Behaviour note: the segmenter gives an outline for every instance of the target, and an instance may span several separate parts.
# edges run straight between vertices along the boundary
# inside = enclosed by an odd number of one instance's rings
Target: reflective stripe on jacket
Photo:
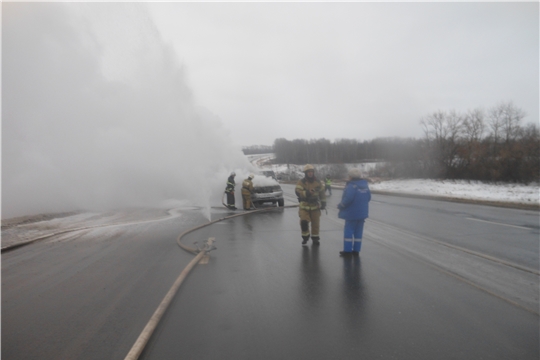
[[[297,181],[295,192],[298,198],[300,203],[299,205],[300,209],[310,211],[319,209],[321,205],[326,207],[326,196],[324,187],[319,179],[313,178],[313,181],[308,181],[307,177]]]
[[[229,193],[230,192],[234,192],[235,188],[235,184],[234,177],[232,176],[230,176],[227,181],[227,183],[226,187],[225,192]]]

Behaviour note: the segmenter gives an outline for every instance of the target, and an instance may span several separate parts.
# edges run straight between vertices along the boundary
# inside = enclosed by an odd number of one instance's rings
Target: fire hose
[[[178,245],[184,250],[192,253],[197,254],[184,269],[173,284],[143,330],[126,356],[124,360],[134,360],[138,359],[152,335],[158,324],[184,280],[190,272],[201,260],[206,254],[216,248],[213,244],[215,238],[211,237],[205,243],[202,248],[195,248],[184,245],[180,240],[187,234],[199,229],[213,224],[222,221],[237,217],[260,212],[273,211],[285,208],[289,208],[298,207],[298,205],[289,205],[284,207],[259,209],[253,211],[236,214],[220,218],[190,229],[180,234],[176,240]]]

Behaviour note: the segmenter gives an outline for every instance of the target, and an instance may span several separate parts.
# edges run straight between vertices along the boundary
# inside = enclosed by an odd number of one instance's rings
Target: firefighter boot
[[[309,226],[309,222],[304,220],[301,220],[300,222],[301,230],[302,234],[301,234],[303,239],[302,244],[303,246],[307,245],[307,243],[310,237]]]
[[[317,236],[312,236],[313,245],[320,245],[320,241],[319,243],[320,238]]]

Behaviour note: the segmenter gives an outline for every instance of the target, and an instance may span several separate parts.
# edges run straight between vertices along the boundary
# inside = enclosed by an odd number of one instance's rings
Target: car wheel
[[[282,207],[284,206],[284,199],[280,199],[279,201],[278,199],[278,204],[281,208]]]

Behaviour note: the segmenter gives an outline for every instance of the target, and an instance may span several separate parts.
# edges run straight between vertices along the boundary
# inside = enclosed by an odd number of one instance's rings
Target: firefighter
[[[332,191],[331,187],[332,181],[330,177],[330,175],[326,175],[325,182],[325,194],[327,189],[329,191],[329,195],[332,195]]]
[[[324,186],[315,176],[315,170],[313,166],[307,163],[304,168],[304,178],[298,181],[296,185],[295,192],[300,203],[299,206],[299,212],[302,240],[302,246],[307,245],[310,235],[314,246],[315,245],[319,245],[320,235],[319,237],[321,209],[322,210],[326,209],[326,198]],[[311,234],[308,226],[311,221]]]
[[[227,207],[232,210],[236,210],[235,203],[235,176],[236,176],[235,172],[231,172],[230,176],[228,177],[225,192],[227,195]]]
[[[255,176],[251,173],[248,178],[243,181],[242,186],[242,190],[241,190],[243,201],[243,206],[244,210],[250,210],[254,208],[251,200],[251,196],[254,190],[252,180]]]

